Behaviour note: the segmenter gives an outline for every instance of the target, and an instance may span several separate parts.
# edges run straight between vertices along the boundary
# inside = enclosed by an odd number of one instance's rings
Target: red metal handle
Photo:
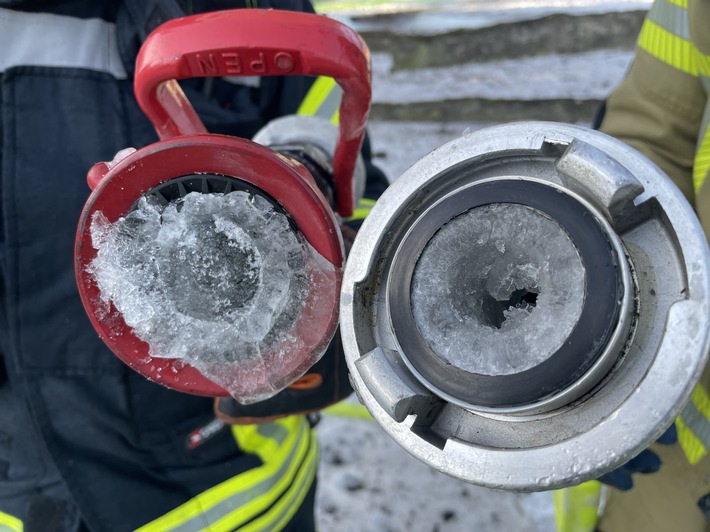
[[[344,91],[340,109],[339,137],[334,157],[334,172],[338,212],[343,216],[351,215],[354,207],[352,176],[364,136],[371,98],[370,59],[368,48],[356,32],[343,24],[323,16],[277,10],[241,9],[196,15],[170,21],[160,26],[145,40],[137,59],[134,89],[139,105],[154,125],[161,139],[208,132],[175,80],[195,77],[301,75],[333,77]]]

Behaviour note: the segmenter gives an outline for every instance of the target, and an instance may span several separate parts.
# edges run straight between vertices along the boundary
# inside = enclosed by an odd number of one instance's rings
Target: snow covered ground
[[[551,532],[555,530],[551,493],[518,494],[492,490],[458,481],[426,466],[400,448],[374,421],[339,417],[325,414],[317,428],[322,447],[317,508],[318,525],[321,532]]]
[[[467,128],[473,131],[494,124],[484,123],[454,122],[435,123],[429,122],[370,122],[368,128],[371,138],[374,162],[382,169],[392,182],[398,177],[410,166],[419,159],[436,148],[462,135]]]

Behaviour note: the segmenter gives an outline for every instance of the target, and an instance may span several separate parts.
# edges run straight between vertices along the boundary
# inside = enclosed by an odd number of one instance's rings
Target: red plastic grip
[[[197,77],[304,75],[333,77],[343,90],[340,112],[339,136],[334,157],[334,172],[338,212],[344,217],[351,216],[354,206],[352,176],[365,133],[371,98],[370,56],[368,48],[358,34],[346,25],[320,15],[273,10],[241,9],[196,15],[170,21],[160,26],[145,41],[138,56],[135,79],[135,93],[140,107],[152,122],[161,140],[177,136],[207,133],[205,127],[175,80]]]

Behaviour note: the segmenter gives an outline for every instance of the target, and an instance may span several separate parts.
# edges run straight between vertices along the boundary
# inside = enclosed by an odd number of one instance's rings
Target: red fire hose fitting
[[[176,82],[181,79],[198,77],[233,76],[268,76],[291,75],[326,76],[334,78],[344,91],[339,114],[340,120],[339,139],[334,158],[334,173],[337,196],[337,210],[344,217],[350,216],[354,207],[352,175],[364,136],[371,98],[369,50],[355,31],[332,19],[310,14],[268,10],[236,10],[187,17],[167,22],[149,36],[139,54],[136,67],[135,92],[140,106],[154,125],[161,139],[184,135],[206,133],[204,126]]]
[[[333,77],[343,90],[338,141],[334,157],[334,173],[338,213],[347,217],[353,210],[352,175],[364,135],[370,100],[369,52],[357,34],[347,26],[318,15],[268,10],[234,10],[192,16],[170,21],[151,33],[138,55],[135,82],[136,98],[162,140],[109,163],[98,163],[89,171],[88,182],[93,191],[85,206],[78,227],[75,251],[75,267],[79,291],[88,316],[103,341],[128,365],[150,379],[180,391],[209,396],[232,395],[246,403],[272,395],[295,380],[314,363],[331,340],[338,323],[338,303],[344,257],[342,241],[334,214],[304,166],[248,140],[208,133],[176,80],[194,77],[232,76],[317,75]],[[156,355],[134,326],[129,325],[116,304],[101,291],[94,263],[98,256],[95,223],[112,224],[122,221],[148,196],[163,198],[164,191],[173,190],[181,202],[189,192],[229,192],[232,187],[267,199],[275,210],[283,213],[315,254],[304,259],[306,282],[298,314],[282,321],[289,334],[273,335],[256,360],[224,368],[225,376],[218,379],[183,357],[170,358],[163,353]],[[212,334],[198,329],[196,336]],[[215,191],[213,181],[221,183]]]

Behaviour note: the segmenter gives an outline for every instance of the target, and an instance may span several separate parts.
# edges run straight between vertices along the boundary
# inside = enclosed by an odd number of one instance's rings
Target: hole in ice
[[[410,291],[412,315],[419,334],[436,355],[451,365],[469,372],[486,375],[514,374],[543,363],[563,345],[580,317],[585,297],[586,273],[576,246],[562,226],[544,212],[520,204],[498,203],[474,208],[455,217],[437,231],[424,248],[414,269]]]
[[[517,289],[512,292],[509,298],[502,300],[497,300],[494,296],[489,293],[484,293],[482,304],[482,320],[483,324],[500,329],[507,317],[505,311],[515,308],[531,312],[536,305],[537,301],[538,293],[527,289]]]

